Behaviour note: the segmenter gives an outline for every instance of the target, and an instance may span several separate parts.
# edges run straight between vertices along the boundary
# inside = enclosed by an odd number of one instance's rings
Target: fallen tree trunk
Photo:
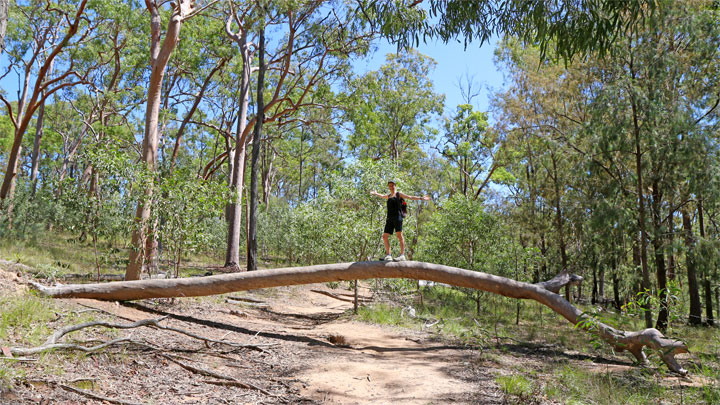
[[[403,278],[427,280],[490,292],[516,299],[532,299],[548,307],[573,324],[596,334],[620,352],[627,350],[641,363],[648,363],[643,348],[647,346],[658,352],[662,359],[671,370],[680,374],[688,373],[675,359],[676,354],[688,352],[687,346],[681,341],[666,338],[656,329],[650,328],[635,332],[617,330],[596,320],[579,310],[558,294],[546,288],[547,283],[531,284],[489,274],[435,264],[409,261],[403,262],[373,262],[346,263],[266,270],[218,275],[205,277],[161,280],[144,280],[49,287],[33,284],[41,293],[53,298],[87,298],[118,301],[157,298],[203,296],[255,289],[294,285],[376,278]],[[576,277],[567,277],[567,282],[576,281]],[[550,283],[554,290],[558,283]]]

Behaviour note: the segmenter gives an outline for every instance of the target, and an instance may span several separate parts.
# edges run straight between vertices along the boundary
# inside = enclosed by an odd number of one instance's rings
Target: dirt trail
[[[278,300],[272,303],[270,310],[277,313],[282,313],[300,320],[296,325],[278,324],[271,320],[267,324],[291,329],[298,333],[315,339],[339,343],[335,348],[309,344],[308,350],[301,354],[303,361],[290,371],[302,384],[302,396],[324,403],[353,404],[376,404],[380,403],[413,404],[476,403],[482,397],[481,403],[502,402],[502,395],[493,383],[491,387],[481,388],[470,368],[474,352],[464,347],[451,346],[440,342],[433,341],[429,335],[417,332],[333,318],[351,309],[352,304],[312,292],[310,287],[295,289],[291,301]]]
[[[277,338],[282,346],[283,359],[278,361],[280,377],[292,382],[299,399],[313,403],[348,404],[399,404],[502,403],[502,394],[494,382],[492,376],[478,379],[478,370],[472,368],[473,356],[478,353],[461,346],[453,346],[433,340],[429,334],[347,320],[343,315],[352,308],[352,304],[310,291],[314,288],[341,295],[347,291],[329,290],[323,285],[305,286],[267,290],[257,295],[247,295],[263,301],[268,307],[258,307],[251,304],[234,306],[243,317],[214,311],[206,307],[202,317],[218,324],[231,324],[255,333],[249,340]],[[136,308],[90,300],[75,300],[79,303],[101,309],[130,320],[146,319],[149,314]],[[228,336],[226,331],[209,328],[202,328],[203,336],[220,339]],[[176,310],[168,308],[167,313],[176,314]],[[199,318],[201,314],[190,314]]]

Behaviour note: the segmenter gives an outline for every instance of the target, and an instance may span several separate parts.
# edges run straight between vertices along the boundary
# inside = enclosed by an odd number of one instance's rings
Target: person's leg
[[[398,240],[399,240],[400,248],[400,255],[404,255],[405,248],[405,244],[403,235],[402,231],[397,231],[399,232],[396,232]]]
[[[390,253],[389,233],[385,232],[386,233],[383,233],[382,237],[386,252],[387,255],[391,254]]]

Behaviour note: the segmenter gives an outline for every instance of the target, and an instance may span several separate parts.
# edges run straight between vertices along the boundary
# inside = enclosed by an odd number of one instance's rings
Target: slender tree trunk
[[[258,199],[258,171],[260,151],[262,142],[262,126],[264,118],[264,99],[263,95],[265,70],[264,61],[265,44],[264,27],[261,27],[259,34],[259,44],[258,49],[259,59],[259,65],[257,95],[257,116],[254,130],[251,167],[250,201],[249,208],[250,212],[249,216],[247,242],[247,267],[248,271],[257,270],[257,221]]]
[[[269,141],[263,142],[263,153],[265,165],[265,169],[263,173],[263,203],[265,204],[266,210],[269,210],[270,198],[272,191],[272,186],[274,182],[276,171],[274,167],[274,162],[276,158],[275,152],[270,148]]]
[[[659,182],[653,182],[652,197],[653,248],[655,259],[656,274],[658,286],[658,293],[660,300],[660,307],[656,324],[656,328],[662,331],[667,330],[669,312],[668,303],[667,278],[665,254],[664,250],[665,246],[662,225],[662,197]]]
[[[303,187],[302,189],[303,171],[304,157],[303,153],[304,139],[305,128],[303,126],[300,133],[300,142],[299,165],[299,172],[298,195],[298,201],[301,202],[303,201]]]
[[[246,151],[249,140],[246,133],[247,121],[247,113],[250,87],[250,73],[252,56],[250,45],[247,41],[246,32],[242,31],[238,34],[230,34],[229,29],[229,19],[227,31],[240,47],[242,55],[242,70],[239,113],[235,141],[235,151],[233,164],[231,191],[232,199],[227,208],[228,216],[228,232],[225,267],[240,270],[240,237],[242,229],[242,195],[244,180]]]
[[[640,128],[638,120],[638,114],[635,99],[632,102],[632,109],[634,129],[634,135],[637,185],[638,203],[638,227],[640,234],[639,252],[642,275],[642,282],[641,286],[644,291],[651,292],[651,287],[648,265],[647,250],[647,237],[645,219],[646,216],[645,205],[642,163],[642,157],[640,141]],[[652,315],[648,308],[644,308],[645,325],[649,328],[653,325]]]
[[[148,241],[148,229],[150,225],[153,193],[153,178],[157,163],[159,114],[162,96],[163,80],[169,59],[178,41],[183,18],[192,12],[190,0],[180,0],[179,4],[173,3],[173,10],[164,40],[160,46],[161,24],[160,12],[157,5],[150,0],[146,0],[145,4],[151,15],[151,71],[145,117],[145,134],[143,142],[142,159],[149,176],[148,182],[145,187],[142,200],[138,202],[135,218],[135,227],[132,234],[130,256],[125,276],[126,280],[139,280],[144,265],[146,248]]]
[[[681,210],[684,233],[684,239],[686,247],[686,262],[688,282],[688,291],[690,299],[690,306],[689,323],[692,325],[700,325],[702,322],[702,310],[696,272],[695,241],[693,235],[691,220],[690,216],[686,209]]]
[[[620,291],[620,287],[619,285],[620,281],[616,271],[614,271],[612,276],[613,286],[613,295],[614,303],[616,310],[621,311],[623,304],[621,301],[620,296],[619,289]]]
[[[703,281],[706,310],[706,321],[708,325],[714,325],[711,282],[709,277],[710,269],[704,262],[703,267],[704,268],[703,275]],[[705,239],[704,215],[703,200],[701,195],[698,199],[698,212],[699,230],[701,239]]]
[[[605,281],[606,275],[605,266],[601,266],[598,272],[599,279],[598,280],[598,294],[600,302],[605,302]]]
[[[597,299],[598,295],[597,293],[598,289],[597,270],[597,266],[593,266],[592,274],[593,278],[592,290],[591,297],[591,302],[594,306],[598,301]]]
[[[45,103],[42,102],[38,110],[38,114],[36,122],[36,130],[31,161],[31,174],[30,178],[32,185],[32,196],[35,195],[37,187],[39,166],[40,146],[44,130],[44,121]]]
[[[9,0],[0,0],[0,56],[4,52],[5,46],[5,41],[4,41],[6,33],[7,22],[9,13]]]

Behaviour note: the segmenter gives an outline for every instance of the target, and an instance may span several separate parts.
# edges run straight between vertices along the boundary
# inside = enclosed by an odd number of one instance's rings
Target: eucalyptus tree
[[[303,202],[318,196],[319,189],[325,185],[322,174],[332,172],[341,167],[344,154],[342,147],[343,142],[339,129],[339,118],[334,114],[332,109],[301,111],[291,120],[285,121],[282,126],[278,127],[278,138],[274,143],[274,148],[278,154],[275,166],[276,173],[277,195],[293,203]]]
[[[312,96],[318,86],[322,87],[348,69],[347,57],[365,52],[372,33],[363,29],[353,12],[340,2],[329,2],[334,8],[321,7],[327,3],[318,0],[296,4],[282,3],[276,4],[266,22],[268,32],[275,30],[281,34],[273,39],[268,38],[268,53],[267,70],[275,73],[268,78],[274,88],[270,93],[263,109],[265,123],[285,121],[302,109],[321,109],[333,107],[320,102]],[[249,90],[251,52],[253,45],[248,36],[253,27],[253,9],[232,11],[227,21],[226,31],[240,47],[244,64],[238,105],[240,110],[235,137],[231,178],[231,197],[227,215],[229,224],[225,266],[239,269],[239,244],[241,228],[241,198],[245,174],[245,157],[248,145],[252,139],[251,135],[257,122],[257,116],[247,119],[247,101]],[[229,154],[218,155],[208,166],[217,166],[222,164]]]
[[[49,96],[61,89],[74,86],[84,82],[85,78],[76,73],[72,59],[63,64],[63,70],[51,76],[50,72],[55,61],[70,49],[80,47],[93,33],[96,27],[83,15],[88,1],[81,0],[76,3],[68,3],[56,4],[48,0],[31,2],[27,5],[13,7],[12,36],[10,40],[10,67],[16,67],[23,84],[19,88],[17,109],[0,93],[0,99],[5,105],[14,128],[13,144],[9,152],[6,170],[0,192],[0,201],[12,197],[17,176],[23,138],[34,114]]]
[[[637,220],[641,235],[641,256],[647,241],[652,243],[658,295],[661,300],[656,327],[662,330],[668,325],[667,247],[669,243],[666,230],[676,211],[691,199],[691,192],[699,189],[694,183],[701,178],[696,172],[707,166],[706,153],[713,150],[712,143],[706,140],[707,128],[713,128],[717,125],[712,113],[717,107],[718,82],[715,78],[717,66],[717,49],[720,42],[720,31],[709,3],[699,1],[674,4],[655,13],[644,29],[631,32],[614,50],[614,63],[606,62],[601,68],[605,78],[603,90],[594,109],[598,115],[591,121],[610,139],[625,138],[632,147],[633,162],[623,162],[627,167],[632,167],[636,178]],[[644,280],[644,288],[649,290],[648,280]]]
[[[434,60],[416,51],[412,50],[398,54],[387,54],[386,63],[376,71],[371,71],[347,83],[345,90],[347,97],[345,110],[346,120],[352,124],[353,128],[348,138],[348,147],[358,159],[390,159],[397,167],[401,167],[423,155],[421,145],[430,141],[435,135],[434,130],[429,124],[441,114],[443,106],[444,96],[436,92],[429,75],[436,65]]]
[[[487,120],[488,114],[474,110],[471,104],[462,104],[457,107],[455,115],[451,118],[445,118],[444,133],[438,148],[441,152],[455,167],[457,171],[457,189],[464,195],[473,195],[477,199],[481,193],[494,177],[500,180],[506,172],[497,170],[502,167],[501,149],[501,140],[498,132],[490,129]]]
[[[145,127],[142,150],[142,161],[150,174],[154,173],[156,168],[159,137],[159,120],[165,72],[171,56],[180,38],[180,31],[184,23],[204,9],[195,5],[194,1],[188,0],[182,0],[170,3],[170,13],[164,36],[161,42],[162,30],[162,18],[164,3],[157,0],[145,0],[145,5],[150,15],[151,38],[150,45],[150,65],[151,71],[147,89],[147,102],[145,114]],[[126,280],[135,280],[139,279],[145,260],[146,245],[154,239],[149,233],[152,208],[153,184],[152,176],[144,187],[144,196],[138,203],[135,217],[136,227],[132,233],[130,256],[125,276]]]

